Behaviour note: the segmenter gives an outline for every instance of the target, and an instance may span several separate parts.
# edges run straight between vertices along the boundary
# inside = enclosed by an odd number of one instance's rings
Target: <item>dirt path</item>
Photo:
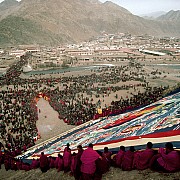
[[[58,116],[58,112],[53,109],[50,105],[48,101],[47,101],[42,98],[38,101],[37,105],[39,114],[38,115],[39,119],[36,124],[36,125],[41,136],[41,139],[40,139],[36,142],[39,143],[55,136],[62,133],[75,127],[76,126],[68,125],[67,124],[63,122],[65,121],[59,119]]]

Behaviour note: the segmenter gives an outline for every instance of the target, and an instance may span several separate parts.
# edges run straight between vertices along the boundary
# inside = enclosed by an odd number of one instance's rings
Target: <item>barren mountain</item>
[[[5,0],[1,3],[0,4],[0,20],[6,17],[16,11],[17,11],[20,3],[18,1],[14,0]]]
[[[146,19],[149,19],[154,20],[159,17],[167,13],[164,11],[158,11],[156,12],[149,13],[147,14],[143,14],[139,16],[142,17]]]
[[[180,10],[174,11],[172,10],[167,13],[157,18],[157,20],[166,21],[174,21],[175,22],[180,21]]]
[[[18,6],[19,5],[18,1],[14,0],[5,0],[1,3],[0,4],[0,12],[4,11],[5,10],[10,9],[12,7]]]
[[[177,23],[167,22],[158,22],[150,20],[146,20],[140,17],[136,16],[132,14],[127,10],[109,1],[102,3],[97,0],[78,0],[74,1],[70,0],[22,0],[18,5],[17,10],[11,12],[10,16],[6,16],[0,23],[0,43],[18,44],[21,43],[27,44],[31,43],[48,44],[52,45],[57,44],[63,42],[75,42],[89,39],[90,37],[99,35],[102,30],[108,33],[126,32],[134,34],[149,34],[157,36],[163,36],[167,35],[180,36],[180,28],[178,29]]]

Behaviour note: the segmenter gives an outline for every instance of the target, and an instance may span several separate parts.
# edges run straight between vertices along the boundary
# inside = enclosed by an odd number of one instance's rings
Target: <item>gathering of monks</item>
[[[89,75],[74,76],[67,76],[45,78],[41,75],[30,78],[21,78],[21,67],[28,62],[25,55],[21,60],[9,68],[5,76],[0,77],[0,85],[2,88],[0,95],[0,152],[0,168],[3,163],[6,170],[23,170],[27,171],[40,168],[43,174],[52,168],[56,168],[58,172],[62,171],[78,180],[98,180],[102,179],[102,175],[109,171],[110,167],[120,168],[124,171],[151,169],[153,171],[168,173],[176,172],[180,170],[180,155],[179,151],[174,150],[172,142],[166,142],[165,147],[153,149],[153,143],[148,142],[145,150],[136,150],[134,146],[126,147],[120,146],[118,152],[111,152],[106,145],[103,152],[94,150],[91,142],[87,148],[80,145],[77,146],[77,153],[71,151],[69,142],[63,152],[56,157],[52,156],[47,156],[42,150],[40,158],[31,160],[27,163],[15,157],[27,151],[28,148],[33,147],[36,143],[35,139],[39,134],[36,124],[38,120],[38,113],[42,110],[37,108],[37,99],[42,98],[47,99],[50,105],[59,115],[59,120],[62,120],[69,125],[74,125],[78,126],[91,120],[95,120],[99,118],[111,116],[123,113],[155,102],[174,89],[170,89],[169,86],[151,86],[146,78],[147,75],[139,64],[99,68],[100,74],[91,71]],[[120,97],[120,95],[123,91],[127,91]],[[102,112],[97,112],[98,108]],[[106,98],[109,100],[106,104]],[[160,74],[157,70],[155,73]],[[135,74],[132,69],[135,69]]]
[[[145,150],[137,151],[132,145],[126,152],[124,146],[120,146],[119,151],[115,154],[108,150],[108,147],[104,147],[104,152],[101,152],[93,150],[93,144],[89,144],[89,146],[84,150],[80,144],[77,148],[78,152],[76,153],[71,153],[70,145],[69,142],[64,150],[63,155],[59,154],[58,153],[58,157],[47,157],[42,151],[40,158],[32,160],[31,164],[25,163],[18,159],[12,157],[18,155],[9,152],[5,152],[0,154],[0,162],[4,163],[6,171],[10,170],[23,170],[28,171],[32,169],[40,168],[43,173],[48,171],[51,168],[56,168],[58,172],[63,170],[65,174],[66,173],[70,172],[69,175],[73,176],[77,180],[98,180],[102,179],[102,174],[106,173],[109,169],[111,165],[117,168],[120,168],[124,171],[130,171],[135,169],[140,170],[144,170],[148,168],[154,171],[163,172],[175,172],[180,170],[180,156],[179,152],[174,150],[172,142],[167,142],[164,149],[163,147],[156,150],[153,149],[153,144],[150,142],[148,142]],[[22,153],[20,152],[14,152],[17,153]]]

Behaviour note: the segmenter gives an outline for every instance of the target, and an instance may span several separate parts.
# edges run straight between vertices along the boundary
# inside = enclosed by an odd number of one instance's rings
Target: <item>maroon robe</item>
[[[58,162],[57,166],[58,172],[63,170],[63,159],[59,157],[58,158],[57,156],[58,160],[57,162]]]
[[[67,148],[65,148],[63,155],[63,161],[64,165],[63,163],[64,167],[64,171],[67,172],[70,170],[71,162],[71,150]]]
[[[16,155],[21,155],[22,153],[21,154],[21,149],[19,147],[16,151]]]
[[[29,171],[31,168],[28,164],[24,163],[22,163],[22,170]]]
[[[112,152],[108,151],[109,152],[104,153],[106,152],[102,153],[102,157],[104,157],[110,165],[111,161],[111,158]]]
[[[79,180],[81,175],[81,165],[82,163],[80,159],[82,154],[84,150],[82,149],[83,150],[78,150],[78,152],[76,156],[75,157],[75,165],[74,163],[75,169],[74,176],[76,180]]]
[[[10,168],[11,160],[8,158],[7,157],[4,161],[4,165],[7,172]]]
[[[166,170],[169,172],[174,172],[180,170],[180,156],[178,152],[173,150],[174,151],[172,151],[167,154],[163,151],[161,149],[160,153],[161,157],[160,156],[157,160],[160,166],[161,166]]]
[[[76,167],[75,166],[75,160],[76,162],[75,158],[76,160],[76,156],[72,156],[71,159],[71,173],[74,175]]]
[[[49,164],[47,156],[43,154],[42,156],[41,154],[40,161],[40,167],[42,171],[42,172],[46,172],[48,170],[49,166]]]
[[[23,147],[24,152],[28,151],[27,150],[27,148],[25,144]]]
[[[82,163],[81,168],[81,172],[85,174],[94,174],[96,170],[96,166],[95,161],[101,156],[94,150],[92,149],[94,148],[89,147],[82,153],[81,160]]]
[[[133,168],[135,168],[139,170],[143,170],[148,168],[150,164],[150,161],[154,154],[154,151],[151,149],[146,149],[146,150],[138,152],[137,151],[134,155],[133,166]]]
[[[17,161],[17,168],[18,170],[22,170],[22,162],[21,161]]]
[[[124,155],[122,159],[122,170],[128,171],[132,170],[134,156],[134,152],[133,152],[129,150],[128,151],[124,153]]]
[[[16,160],[15,162],[15,160],[11,160],[11,170],[17,170]]]
[[[102,174],[104,174],[109,171],[109,167],[110,167],[108,162],[106,158],[104,157],[101,158],[103,159],[97,159],[96,162],[96,171],[95,176],[98,177],[102,177]]]
[[[31,165],[31,169],[35,169],[38,168],[39,162],[37,160],[33,159]]]
[[[56,157],[54,164],[55,168],[58,169],[58,163],[59,157]]]
[[[120,168],[121,168],[122,160],[125,153],[125,151],[119,150],[116,156],[116,166]]]
[[[51,157],[50,160],[49,167],[51,168],[55,168],[55,162],[54,158]]]

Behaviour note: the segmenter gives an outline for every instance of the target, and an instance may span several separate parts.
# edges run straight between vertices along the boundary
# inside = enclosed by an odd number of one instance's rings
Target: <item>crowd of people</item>
[[[36,104],[36,99],[40,93],[47,98],[50,104],[59,114],[59,118],[65,120],[63,121],[69,124],[78,125],[93,119],[119,114],[154,102],[163,97],[168,87],[150,87],[146,81],[142,67],[134,65],[132,66],[122,66],[108,67],[100,69],[99,73],[92,73],[89,75],[73,76],[69,76],[42,78],[40,75],[39,78],[20,78],[22,66],[26,64],[28,56],[23,56],[20,61],[10,67],[5,75],[0,78],[0,84],[3,89],[0,94],[0,138],[2,142],[2,146],[6,151],[5,156],[1,157],[1,162],[4,162],[6,169],[12,168],[13,169],[29,169],[32,167],[27,164],[22,163],[21,161],[10,158],[20,154],[25,151],[30,147],[34,145],[34,139],[38,134],[38,130],[36,127],[36,122],[38,119],[38,110]],[[59,162],[63,163],[63,167],[58,165],[58,169],[68,171],[69,169],[69,162],[71,162],[71,170],[73,174],[72,165],[80,163],[75,161],[78,155],[71,155],[70,147],[67,147],[64,156],[59,155]],[[116,93],[116,99],[111,101],[109,105],[102,105],[105,96],[110,96],[112,93]],[[119,97],[118,91],[131,89],[135,94],[131,93],[131,97]],[[116,85],[120,82],[125,83],[123,82],[134,81],[139,82],[134,84],[128,84]],[[93,160],[99,157],[104,157],[98,155],[92,151]],[[126,165],[118,162],[117,166],[122,167],[122,169],[126,169]],[[38,164],[36,165],[41,167],[41,160],[33,160]],[[105,159],[108,163],[112,162],[108,155]],[[70,159],[66,161],[63,157],[69,154]],[[132,147],[128,153],[130,155],[134,154]],[[55,160],[53,157],[49,157],[47,162]],[[101,113],[97,112],[99,107],[101,109]],[[143,93],[138,89],[143,88]],[[51,167],[57,167],[51,163]],[[92,150],[92,146],[87,149]],[[103,158],[99,158],[101,163]],[[82,159],[82,168],[83,166],[83,157]],[[65,161],[68,165],[66,168]],[[82,147],[78,146],[82,151]],[[46,160],[45,155],[42,155]],[[106,148],[107,154],[109,153]],[[44,170],[41,171],[46,171],[46,167]]]
[[[34,141],[33,137],[37,136],[38,131],[36,127],[36,122],[38,119],[38,114],[37,110],[36,103],[33,99],[36,95],[36,91],[30,88],[28,89],[10,89],[1,91],[0,98],[0,136],[1,141],[8,150],[12,150],[20,148],[20,149],[25,150],[25,149],[34,145]]]
[[[50,104],[59,114],[59,118],[64,120],[67,124],[78,125],[91,120],[106,116],[114,115],[154,102],[163,96],[164,92],[167,88],[165,87],[149,87],[147,82],[139,77],[142,75],[143,71],[139,65],[125,66],[103,67],[99,69],[100,73],[93,73],[89,75],[53,77],[43,78],[40,75],[39,78],[20,78],[22,66],[27,63],[28,55],[26,55],[21,57],[21,59],[10,67],[5,75],[1,78],[0,82],[2,89],[0,95],[0,137],[3,142],[4,146],[10,150],[18,149],[19,148],[23,151],[34,144],[34,137],[38,136],[38,131],[36,127],[36,122],[38,119],[38,114],[35,100],[39,93],[48,98]],[[118,91],[125,90],[129,90],[131,89],[135,91],[134,95],[132,92],[131,97],[118,97]],[[115,99],[109,105],[105,104],[103,108],[104,97],[112,95],[110,93],[117,93]],[[132,79],[139,82],[135,84],[128,84],[117,85],[117,83],[122,82],[131,81]],[[138,88],[143,88],[145,92],[140,92]],[[98,112],[98,108],[102,109],[101,113]]]
[[[64,155],[58,154],[58,157],[48,157],[42,152],[39,159],[33,159],[30,164],[24,163],[20,160],[13,157],[16,155],[6,151],[0,154],[0,164],[4,164],[6,170],[23,170],[28,171],[34,169],[40,168],[43,173],[47,172],[51,168],[56,168],[57,172],[62,171],[72,176],[77,180],[96,180],[101,179],[103,174],[109,171],[109,167],[113,166],[117,168],[120,168],[124,171],[130,171],[135,169],[140,170],[144,170],[148,168],[154,171],[163,172],[176,172],[180,170],[180,153],[173,148],[173,143],[169,142],[165,144],[165,148],[159,148],[159,150],[152,150],[153,144],[150,142],[148,142],[145,150],[137,151],[132,145],[126,152],[124,146],[120,146],[119,151],[115,154],[109,151],[108,147],[105,147],[103,152],[93,150],[93,144],[89,144],[89,146],[84,150],[80,144],[77,148],[77,153],[72,153],[68,143],[62,154]]]

